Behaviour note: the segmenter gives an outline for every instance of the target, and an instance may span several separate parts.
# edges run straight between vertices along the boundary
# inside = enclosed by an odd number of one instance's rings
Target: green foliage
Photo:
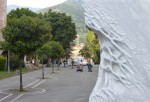
[[[96,62],[94,63],[99,63],[100,61],[100,47],[98,39],[95,33],[89,29],[86,37],[85,46],[84,45],[83,49],[81,49],[79,53],[81,53],[79,54],[85,57],[85,58],[89,58],[94,59],[92,60]]]
[[[12,11],[8,13],[7,17],[8,19],[15,18],[22,18],[20,17],[27,15],[25,16],[37,17],[37,14],[36,13],[32,11],[27,8],[18,8],[14,10],[12,10]]]
[[[86,47],[88,46],[84,46],[79,52],[80,55],[87,59],[91,58],[91,55],[88,48]]]
[[[10,69],[14,71],[17,69],[19,69],[20,65],[19,60],[18,56],[14,55],[13,54],[10,58]],[[24,63],[20,63],[23,64],[21,66],[25,67],[23,66],[25,66]]]
[[[68,16],[64,13],[60,13],[52,12],[50,9],[48,12],[44,14],[44,16],[49,23],[51,24],[52,28],[52,32],[53,38],[51,38],[55,41],[60,42],[64,49],[68,48],[69,47],[71,42],[76,38],[76,33],[77,35],[75,25],[72,21],[72,20],[71,16]]]
[[[81,35],[79,36],[86,34],[87,32],[87,30],[85,26],[84,13],[84,9],[76,2],[74,1],[76,0],[67,0],[66,2],[59,4],[55,6],[50,7],[42,9],[38,12],[40,12],[44,13],[49,11],[49,9],[52,9],[52,11],[66,13],[66,14],[71,16],[73,20],[74,23],[75,21],[76,28],[78,35]],[[83,44],[83,41],[79,41],[82,42]]]
[[[60,43],[59,42],[51,41],[49,42],[44,45],[43,46],[39,51],[39,53],[41,53],[45,54],[48,58],[52,58],[52,59],[56,58],[60,58],[64,57],[64,50]]]
[[[0,80],[3,79],[15,76],[16,74],[16,72],[15,71],[10,73],[8,73],[5,71],[0,71]]]
[[[11,71],[11,73],[7,73],[6,71],[0,71],[0,80],[3,79],[11,77],[16,76],[16,71]],[[26,68],[24,68],[22,69],[23,73],[26,73],[30,71]]]
[[[42,19],[37,18],[35,17],[23,16],[19,19],[13,18],[8,20],[8,24],[7,25],[3,30],[3,34],[5,41],[3,44],[3,46],[5,49],[9,49],[10,51],[15,53],[18,54],[24,55],[30,53],[34,51],[38,48],[42,46],[45,42],[49,41],[51,36],[51,28],[49,24],[45,21]]]
[[[5,71],[6,69],[6,58],[2,56],[0,56],[0,71]]]

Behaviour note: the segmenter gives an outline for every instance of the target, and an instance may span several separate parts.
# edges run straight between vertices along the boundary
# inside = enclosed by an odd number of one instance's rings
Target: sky
[[[43,8],[53,6],[61,3],[65,1],[68,1],[66,0],[7,0],[7,5],[16,5],[24,7],[30,7],[39,8]]]

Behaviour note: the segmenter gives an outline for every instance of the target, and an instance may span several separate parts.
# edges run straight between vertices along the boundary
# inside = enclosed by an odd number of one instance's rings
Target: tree
[[[53,38],[51,38],[55,41],[60,42],[63,47],[66,50],[69,46],[70,48],[70,43],[75,39],[77,34],[76,30],[75,23],[72,22],[72,20],[71,16],[66,15],[65,13],[61,13],[53,12],[50,10],[48,12],[44,14],[44,16],[49,23],[51,24],[52,28],[52,32]]]
[[[91,55],[88,48],[86,47],[88,46],[83,46],[83,48],[79,51],[79,55],[80,55],[87,59],[91,58]]]
[[[3,47],[8,50],[9,50],[14,53],[18,55],[19,56],[20,64],[20,91],[23,91],[22,78],[21,63],[23,63],[23,59],[25,55],[31,53],[35,51],[45,43],[50,40],[51,36],[51,26],[45,20],[34,17],[23,15],[22,17],[18,18],[9,18],[7,22],[7,26],[3,29],[3,36],[5,40],[3,43]]]
[[[38,13],[38,14],[32,11],[28,8],[18,8],[14,10],[10,10],[12,11],[8,13],[7,18],[8,20],[14,18],[19,18],[26,15],[27,16],[33,17],[37,17],[41,19],[42,17],[43,19],[43,15],[40,13]],[[37,64],[36,61],[37,63],[36,58],[36,52],[34,52],[35,59],[34,64],[36,65]]]
[[[39,52],[43,52],[48,58],[48,63],[50,62],[50,58],[54,66],[54,61],[56,59],[58,59],[64,57],[64,50],[62,46],[59,42],[51,41],[42,46],[41,50],[40,48],[41,51]],[[54,71],[54,67],[52,69],[52,74]]]
[[[7,18],[8,19],[15,18],[19,18],[25,15],[28,16],[33,17],[37,17],[39,15],[37,14],[36,13],[32,11],[27,8],[18,8],[14,10],[10,10],[12,11],[8,13]],[[40,15],[41,15],[41,14],[40,13]]]
[[[87,34],[85,44],[83,48],[79,51],[80,55],[84,56],[85,58],[89,58],[89,57],[93,59],[96,63],[99,63],[100,61],[100,48],[99,41],[96,35],[93,31],[89,29]]]

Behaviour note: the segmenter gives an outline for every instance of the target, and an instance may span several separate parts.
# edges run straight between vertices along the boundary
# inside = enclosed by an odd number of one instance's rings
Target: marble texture
[[[92,29],[98,36],[100,40],[101,48],[101,61],[99,69],[99,73],[96,84],[89,98],[89,102],[150,102],[150,96],[149,98],[150,92],[150,1],[148,0],[85,0],[85,6],[84,4],[85,12],[85,21],[86,25]]]

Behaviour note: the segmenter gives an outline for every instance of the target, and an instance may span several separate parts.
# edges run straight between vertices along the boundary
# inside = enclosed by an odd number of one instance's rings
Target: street
[[[82,72],[76,72],[76,67],[73,69],[72,70],[70,66],[65,68],[61,67],[60,70],[61,71],[56,71],[56,68],[54,74],[51,74],[51,68],[45,68],[45,79],[41,79],[42,76],[41,71],[42,70],[37,70],[23,75],[23,78],[24,92],[18,92],[19,86],[19,76],[17,76],[10,78],[2,80],[0,80],[0,102],[88,102],[88,99],[91,92],[96,82],[98,70],[99,65],[95,65],[93,68],[93,72],[88,72],[87,67],[88,66],[84,66],[84,71]]]

